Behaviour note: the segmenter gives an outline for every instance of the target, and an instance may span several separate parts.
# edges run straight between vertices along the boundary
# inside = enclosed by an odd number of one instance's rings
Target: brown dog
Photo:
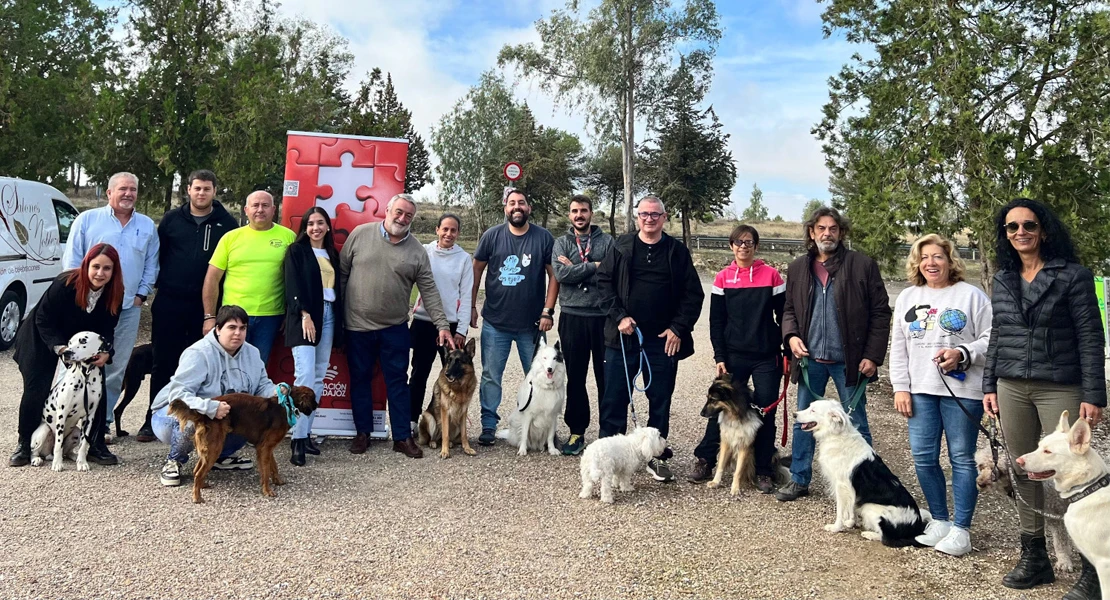
[[[436,448],[436,438],[440,436],[440,456],[447,459],[450,455],[449,446],[459,442],[467,455],[475,455],[467,437],[467,414],[477,383],[473,361],[475,353],[475,339],[471,339],[463,349],[456,349],[446,353],[444,365],[433,390],[432,401],[420,417],[418,426],[417,443]]]
[[[168,414],[177,418],[183,431],[190,423],[195,424],[195,444],[199,459],[194,468],[193,499],[195,503],[203,503],[200,490],[207,487],[206,476],[220,456],[227,435],[233,433],[243,437],[255,446],[263,496],[276,496],[269,484],[282,485],[286,482],[280,478],[272,450],[283,440],[290,427],[285,409],[279,404],[277,397],[264,398],[243,393],[232,393],[213,399],[230,404],[230,411],[224,419],[212,419],[191,409],[182,400],[174,400],[169,407]],[[303,415],[309,415],[318,407],[313,389],[302,386],[294,386],[290,392],[295,408]]]

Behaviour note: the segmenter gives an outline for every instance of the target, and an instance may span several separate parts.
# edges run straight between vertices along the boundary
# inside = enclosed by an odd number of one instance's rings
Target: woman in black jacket
[[[17,333],[13,358],[17,363],[23,379],[23,393],[19,408],[18,445],[8,462],[13,468],[30,464],[30,438],[42,421],[44,408],[49,395],[61,354],[72,336],[83,331],[96,332],[111,345],[121,308],[124,287],[118,253],[111,245],[100,243],[93,246],[85,256],[79,268],[60,273],[22,323]],[[105,450],[102,435],[91,441],[87,459],[98,464],[116,464],[116,458]],[[98,403],[91,431],[100,432],[104,430],[107,402]],[[102,367],[109,361],[110,353],[100,353],[94,364]]]
[[[321,207],[312,207],[303,215],[297,239],[288,247],[284,261],[286,318],[285,323],[285,344],[291,348],[294,361],[294,384],[313,388],[319,402],[323,392],[323,381],[330,363],[332,349],[343,329],[341,323],[343,312],[341,304],[342,295],[339,280],[339,259],[327,213]],[[290,463],[303,467],[306,463],[305,453],[319,455],[320,449],[311,441],[310,434],[314,414],[299,418],[292,434]]]
[[[983,383],[985,412],[999,417],[1011,458],[1034,451],[1042,432],[1053,429],[1063,410],[1094,425],[1100,420],[1106,397],[1103,330],[1091,271],[1079,264],[1069,232],[1048,207],[1037,201],[1017,198],[1003,207],[996,218],[998,268],[992,283],[992,326]],[[1018,502],[1022,552],[1019,564],[1002,579],[1004,586],[1023,590],[1055,579],[1046,551],[1043,518],[1035,511],[1043,508],[1043,484],[1028,479],[1022,472],[1013,484],[1022,501]],[[1098,578],[1086,559],[1076,588],[1083,590]]]

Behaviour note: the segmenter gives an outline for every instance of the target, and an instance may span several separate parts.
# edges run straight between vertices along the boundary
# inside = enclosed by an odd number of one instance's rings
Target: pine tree
[[[351,105],[346,123],[342,129],[344,133],[378,137],[405,138],[409,141],[408,157],[404,190],[408,192],[414,191],[433,181],[429,155],[423,139],[412,124],[411,112],[399,101],[390,73],[386,73],[383,81],[382,70],[375,67],[361,84]]]
[[[749,205],[742,215],[742,220],[749,222],[756,223],[765,222],[768,218],[769,212],[763,201],[763,193],[756,183],[753,187],[749,201]]]

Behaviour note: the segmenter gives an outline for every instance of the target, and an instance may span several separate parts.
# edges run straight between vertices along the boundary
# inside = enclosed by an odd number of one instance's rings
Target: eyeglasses
[[[731,242],[735,246],[745,248],[751,248],[756,245],[755,241],[750,239],[746,240],[738,240]]]
[[[1020,223],[1015,221],[1016,222],[1010,222],[1005,225],[1005,229],[1010,233],[1017,233],[1020,227],[1026,232],[1029,233],[1036,233],[1040,225],[1034,221],[1025,221]]]
[[[638,212],[638,217],[646,221],[649,220],[655,221],[666,215],[665,213],[657,212]]]

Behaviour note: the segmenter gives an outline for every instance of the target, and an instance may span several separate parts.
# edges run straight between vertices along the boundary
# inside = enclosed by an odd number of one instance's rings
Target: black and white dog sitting
[[[826,531],[839,532],[855,527],[857,509],[864,539],[879,541],[890,547],[916,546],[915,537],[922,534],[931,517],[929,513],[920,509],[911,495],[854,427],[838,401],[818,400],[810,404],[809,408],[795,414],[795,419],[803,431],[813,432],[818,446],[817,461],[836,498],[836,522],[825,526]]]
[[[32,435],[31,442],[32,465],[41,466],[47,456],[52,455],[51,471],[62,471],[65,453],[72,448],[75,434],[81,436],[76,458],[77,471],[89,471],[86,457],[90,444],[92,424],[97,407],[102,398],[104,387],[104,369],[91,363],[98,353],[109,351],[109,345],[103,337],[93,332],[85,331],[73,335],[60,357],[67,368],[62,377],[53,387],[44,410],[42,423]]]

